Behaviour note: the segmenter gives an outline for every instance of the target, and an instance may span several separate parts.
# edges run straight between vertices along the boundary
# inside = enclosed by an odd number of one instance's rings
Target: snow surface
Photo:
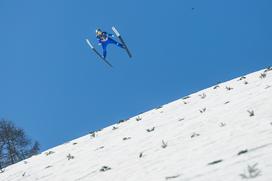
[[[108,127],[100,131],[87,135],[46,151],[38,155],[4,169],[0,176],[0,181],[134,181],[187,181],[191,180],[208,181],[232,181],[241,180],[272,181],[272,70],[266,69],[217,85],[131,118],[123,122]]]

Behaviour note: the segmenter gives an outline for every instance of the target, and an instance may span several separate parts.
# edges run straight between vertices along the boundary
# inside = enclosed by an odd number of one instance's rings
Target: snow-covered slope
[[[268,68],[209,88],[129,119],[119,123],[51,149],[29,159],[8,167],[0,175],[0,181],[124,181],[162,181],[166,180],[181,181],[195,180],[210,181],[236,181],[245,179],[268,181],[272,180],[272,69]]]

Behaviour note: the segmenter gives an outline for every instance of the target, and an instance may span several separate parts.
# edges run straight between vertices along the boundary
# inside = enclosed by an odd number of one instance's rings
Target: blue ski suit
[[[108,46],[106,45],[113,44],[114,44],[120,47],[120,48],[124,48],[123,44],[122,44],[118,42],[111,38],[115,36],[113,34],[109,34],[106,32],[102,32],[102,34],[98,36],[96,36],[98,40],[98,45],[102,45],[103,53],[103,57],[106,58],[107,52],[106,47]]]

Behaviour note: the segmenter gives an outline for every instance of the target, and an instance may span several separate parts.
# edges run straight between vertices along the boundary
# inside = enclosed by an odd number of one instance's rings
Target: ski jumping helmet
[[[97,28],[96,31],[96,35],[100,35],[102,32],[100,28]]]

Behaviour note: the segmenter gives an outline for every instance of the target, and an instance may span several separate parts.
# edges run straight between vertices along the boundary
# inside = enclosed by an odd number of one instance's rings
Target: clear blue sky
[[[86,134],[90,131],[99,129],[115,123],[121,119],[125,119],[182,97],[186,95],[229,79],[264,68],[272,64],[272,10],[272,0],[161,0],[155,1],[139,0],[135,1],[121,0],[110,1],[74,0],[0,0],[0,81],[1,85],[0,94],[0,117],[14,121],[18,126],[24,128],[30,137],[41,142],[42,150],[47,149]],[[113,69],[108,68],[94,55],[85,42],[86,37],[96,42],[94,30],[98,27],[110,32],[112,24],[116,26],[123,35],[133,54],[133,60],[129,59],[124,51],[113,46],[108,47],[108,59],[114,65]]]

